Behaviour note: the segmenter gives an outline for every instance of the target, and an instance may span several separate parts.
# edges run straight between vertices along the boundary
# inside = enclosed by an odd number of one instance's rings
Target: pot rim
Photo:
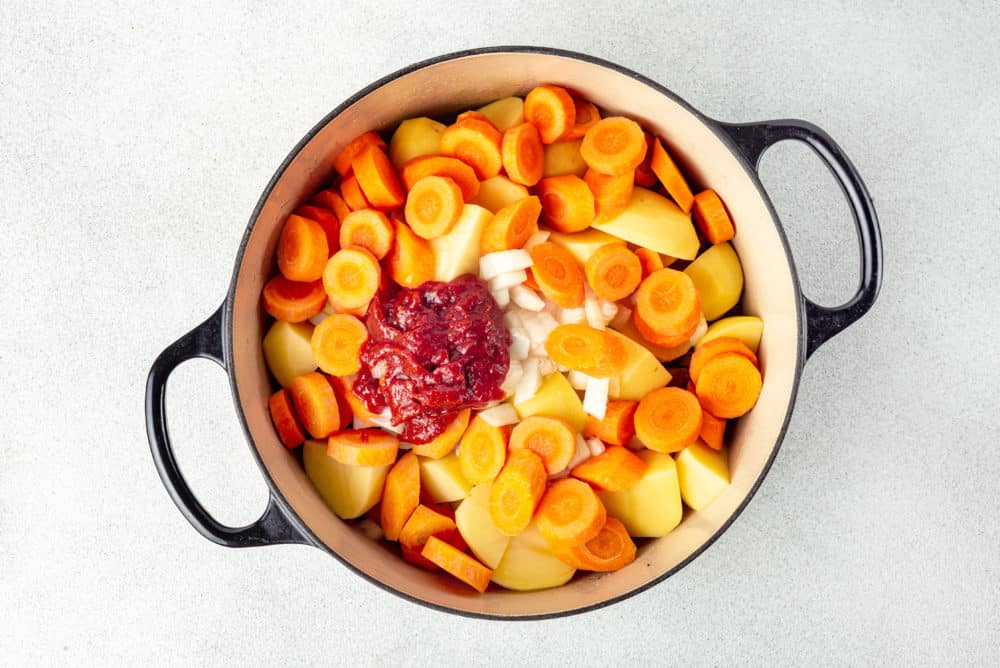
[[[514,45],[481,47],[457,51],[422,60],[377,79],[343,101],[311,128],[282,161],[267,184],[253,210],[236,255],[232,276],[223,307],[223,356],[237,415],[248,445],[270,491],[273,501],[287,519],[310,544],[330,554],[351,571],[380,588],[406,600],[438,611],[479,619],[514,621],[551,619],[592,611],[611,605],[648,590],[681,570],[712,545],[742,513],[756,493],[773,464],[782,443],[790,421],[805,360],[807,323],[801,288],[791,251],[776,211],[755,170],[745,154],[717,120],[708,117],[661,84],[621,65],[580,52],[541,46]],[[359,100],[394,80],[418,70],[443,62],[474,56],[501,53],[516,53],[571,58],[609,69],[643,83],[678,104],[698,119],[721,140],[735,157],[762,199],[774,224],[789,267],[795,298],[794,306],[798,327],[797,352],[791,390],[783,421],[771,451],[758,476],[737,508],[713,534],[684,559],[660,575],[639,586],[597,603],[551,613],[520,615],[503,615],[463,610],[431,602],[397,589],[378,580],[329,549],[291,507],[265,466],[252,436],[243,410],[233,362],[233,313],[236,288],[246,249],[262,209],[276,185],[294,159],[325,126]]]

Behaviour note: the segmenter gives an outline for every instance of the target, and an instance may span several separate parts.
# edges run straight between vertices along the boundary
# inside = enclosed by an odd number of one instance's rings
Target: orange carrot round
[[[676,452],[696,441],[701,428],[702,412],[698,398],[686,390],[675,387],[666,387],[652,391],[640,400],[634,419],[636,434],[639,439],[647,448],[666,453]]]
[[[354,414],[354,408],[351,402],[351,385],[341,377],[331,376],[328,379],[334,391],[337,401],[339,414],[341,425],[347,425],[352,422]]]
[[[642,281],[636,294],[636,306],[633,316],[636,326],[643,337],[660,346],[669,347],[681,344],[693,334],[699,322],[701,310],[701,303],[693,282],[686,273],[667,268],[652,273]]]
[[[411,160],[404,165],[401,174],[404,187],[408,192],[416,182],[427,176],[442,176],[450,178],[457,183],[462,191],[463,201],[468,202],[479,193],[479,181],[473,168],[457,158],[445,156],[421,156]]]
[[[663,260],[659,253],[650,249],[643,247],[639,247],[634,252],[639,259],[642,270],[642,278],[644,279],[651,274],[665,267]]]
[[[292,281],[281,275],[277,275],[266,284],[262,294],[263,304],[266,312],[278,320],[295,323],[304,321],[316,315],[322,311],[327,301],[327,296],[321,280],[306,282]]]
[[[590,226],[594,219],[596,208],[594,196],[586,182],[575,174],[562,175],[544,178],[539,181],[537,193],[542,205],[542,217],[545,223],[558,231],[566,233],[581,231]]]
[[[591,127],[598,122],[601,118],[599,111],[596,106],[590,102],[577,97],[573,97],[575,114],[573,127],[569,131],[564,139],[568,141],[582,138]]]
[[[356,373],[360,370],[360,350],[368,338],[368,332],[364,324],[355,316],[344,314],[333,314],[324,319],[313,331],[311,342],[313,359],[322,371],[333,376],[344,376]]]
[[[420,472],[418,460],[414,453],[408,452],[399,458],[389,471],[385,480],[381,496],[380,525],[387,540],[398,540],[400,532],[410,516],[420,503]]]
[[[543,146],[537,130],[531,123],[525,122],[506,131],[503,135],[501,150],[503,167],[512,181],[528,186],[533,186],[541,179],[543,171]]]
[[[286,278],[293,281],[310,282],[320,278],[329,255],[326,235],[322,227],[315,221],[293,214],[286,220],[279,238],[277,250],[277,260],[279,269]]]
[[[416,235],[424,239],[433,239],[449,232],[462,213],[463,199],[461,190],[454,180],[441,176],[427,176],[414,183],[407,196],[404,215],[407,223]]]
[[[302,444],[305,439],[305,435],[296,416],[288,390],[282,389],[269,397],[269,413],[281,441],[288,448],[294,448]]]
[[[443,504],[433,507],[421,503],[410,515],[399,534],[399,541],[404,559],[424,569],[434,571],[438,570],[438,566],[421,555],[423,549],[429,539],[433,536],[454,546],[465,545],[456,527],[453,516],[449,516],[444,510],[448,507]]]
[[[344,464],[359,466],[387,466],[395,463],[398,450],[398,439],[382,429],[369,429],[340,431],[330,435],[328,442],[327,455]]]
[[[490,493],[489,506],[491,518],[498,530],[507,535],[516,535],[522,532],[531,521],[537,505],[545,490],[547,476],[545,466],[541,458],[531,450],[526,449],[510,450],[504,466],[493,482]]]
[[[623,446],[612,445],[599,455],[590,458],[575,467],[571,471],[571,475],[590,484],[599,489],[611,491],[618,491],[626,489],[640,480],[644,474],[648,466],[645,461]]]
[[[551,331],[545,342],[545,349],[550,358],[558,364],[597,378],[611,377],[620,374],[623,370],[628,358],[627,352],[621,339],[607,332],[582,324],[566,324],[558,326]]]
[[[395,231],[393,248],[385,259],[389,276],[399,285],[409,288],[415,288],[434,278],[434,269],[435,265],[433,249],[427,241],[417,236],[408,225],[397,220],[393,220]]]
[[[381,270],[377,260],[367,249],[357,247],[341,248],[331,257],[322,273],[324,287],[332,306],[339,312],[366,308],[378,290],[381,278]]]
[[[637,166],[634,174],[635,184],[647,188],[654,186],[657,181],[657,178],[651,167],[653,137],[649,133],[644,131],[644,137],[647,147],[643,161]]]
[[[630,400],[610,400],[607,404],[604,418],[600,420],[588,414],[583,433],[585,437],[596,437],[606,443],[614,445],[626,445],[635,433],[633,419],[638,402]]]
[[[475,417],[463,435],[459,446],[458,455],[461,469],[467,481],[474,485],[491,481],[495,478],[505,463],[510,432],[510,427],[497,427],[489,424],[481,418]]]
[[[423,557],[481,593],[486,591],[492,576],[492,570],[488,568],[475,559],[435,536],[430,536],[427,541],[421,553]]]
[[[706,342],[692,354],[689,370],[690,379],[696,383],[705,364],[714,356],[725,353],[734,353],[742,355],[748,359],[755,367],[759,367],[759,363],[755,354],[740,340],[733,337],[719,337]]]
[[[342,181],[340,188],[342,196],[348,207],[352,210],[370,209],[373,205],[369,201],[365,195],[356,176],[352,173]]]
[[[342,220],[351,210],[339,193],[334,190],[327,189],[317,193],[309,200],[309,204],[332,211],[336,216],[338,220]]]
[[[295,214],[316,221],[323,229],[326,235],[328,246],[328,252],[333,253],[339,246],[339,233],[340,223],[338,218],[333,211],[320,207],[312,205],[304,205],[295,210]]]
[[[753,408],[761,392],[762,380],[760,372],[745,356],[735,353],[722,353],[711,358],[704,366],[695,384],[698,399],[710,413],[721,418],[738,418]]]
[[[555,85],[541,85],[529,92],[524,101],[524,112],[525,120],[536,127],[544,144],[550,144],[561,139],[571,131],[575,123],[575,105],[572,97],[566,89]]]
[[[575,433],[566,421],[560,418],[536,415],[525,418],[515,425],[510,434],[509,448],[511,452],[521,449],[531,450],[541,458],[549,475],[557,473],[565,469],[575,453],[576,443]]]
[[[589,167],[583,178],[593,194],[595,202],[595,219],[600,220],[606,220],[612,218],[626,209],[632,198],[634,187],[634,170],[627,171],[619,175],[612,176],[603,174]]]
[[[583,272],[571,254],[563,247],[551,242],[544,242],[533,247],[529,251],[533,261],[531,274],[538,287],[547,298],[564,308],[575,308],[583,305],[585,293]]]
[[[599,572],[609,572],[618,570],[634,561],[636,554],[636,547],[623,524],[613,517],[608,517],[604,526],[596,537],[579,546],[571,546],[559,545],[553,546],[553,553],[561,560],[577,569]]]
[[[468,110],[457,115],[455,122],[455,124],[470,120],[474,120],[484,122],[494,126],[493,122],[486,115],[474,110]]]
[[[404,201],[404,195],[398,177],[392,164],[381,147],[371,145],[366,148],[355,157],[352,165],[354,173],[365,196],[374,209],[389,211],[402,205]]]
[[[605,507],[595,492],[588,484],[573,478],[564,478],[556,481],[549,485],[538,506],[536,517],[538,529],[550,544],[570,546],[581,545],[597,537],[607,520]]]
[[[440,147],[442,155],[456,158],[472,167],[478,179],[482,180],[498,175],[503,165],[501,148],[502,134],[490,122],[471,118],[447,127],[440,137]]]
[[[375,209],[361,209],[350,213],[342,222],[339,237],[339,248],[345,248],[355,246],[367,249],[378,259],[385,257],[391,249],[394,238],[394,228],[385,214]]]
[[[324,438],[341,427],[338,404],[333,389],[324,375],[317,372],[309,372],[295,378],[288,388],[289,393],[304,427],[313,438]]]
[[[636,122],[624,117],[608,117],[597,122],[586,132],[580,149],[581,155],[589,167],[601,173],[609,175],[618,175],[631,172],[641,164],[646,152],[645,138],[642,129]]]
[[[415,454],[433,459],[439,459],[452,452],[461,439],[469,423],[471,411],[469,408],[463,408],[446,428],[429,442],[421,444],[415,444],[412,449]]]
[[[611,243],[600,247],[588,259],[584,266],[585,275],[590,286],[598,297],[611,301],[617,301],[631,295],[639,285],[642,279],[642,267],[639,258],[623,244]]]
[[[541,212],[541,204],[537,196],[530,196],[517,201],[499,210],[486,226],[480,240],[480,253],[485,254],[504,250],[521,248],[531,235],[538,231],[538,219]]]
[[[714,190],[707,189],[694,196],[692,212],[694,220],[700,232],[713,245],[731,240],[735,235],[734,226],[722,201]]]
[[[658,137],[653,143],[651,168],[670,196],[684,212],[690,212],[693,201],[693,196],[687,183],[677,166],[663,147]]]
[[[385,142],[378,134],[373,131],[368,131],[357,137],[353,140],[337,154],[334,160],[334,167],[341,176],[345,176],[351,171],[354,159],[358,155],[369,146],[375,146],[381,148],[386,148]]]
[[[703,417],[702,426],[698,437],[707,445],[715,450],[721,450],[723,446],[726,426],[727,423],[725,419],[715,416],[703,407],[702,413]]]

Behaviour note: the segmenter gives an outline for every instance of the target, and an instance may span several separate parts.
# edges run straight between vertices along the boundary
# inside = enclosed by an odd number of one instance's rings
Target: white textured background
[[[812,664],[995,665],[1000,661],[1000,355],[997,351],[1000,168],[1000,9],[995,2],[603,2],[323,3],[293,8],[247,1],[192,10],[159,3],[28,3],[0,1],[0,520],[0,664],[7,665],[654,665]],[[611,608],[562,620],[514,624],[454,618],[407,603],[364,582],[318,550],[297,546],[235,551],[213,546],[194,532],[169,500],[152,466],[144,431],[142,388],[153,357],[222,302],[245,221],[276,166],[317,119],[366,83],[419,59],[468,47],[516,43],[567,47],[619,62],[663,83],[712,117],[733,121],[799,116],[825,128],[853,158],[876,201],[885,241],[886,273],[881,300],[866,318],[824,346],[805,368],[794,417],[775,466],[746,512],[714,546],[671,580]],[[210,362],[192,362],[175,372],[168,394],[173,433],[185,474],[216,517],[233,524],[254,520],[265,504],[265,488],[239,430],[224,374]],[[785,144],[765,157],[762,177],[788,230],[805,289],[823,303],[834,304],[851,293],[857,270],[854,232],[836,185],[806,148]]]

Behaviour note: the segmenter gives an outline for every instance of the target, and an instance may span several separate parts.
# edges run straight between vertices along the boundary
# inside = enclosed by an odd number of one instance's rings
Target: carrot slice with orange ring
[[[550,358],[558,364],[597,378],[611,377],[620,374],[623,370],[628,358],[626,349],[620,338],[603,330],[599,330],[584,324],[567,324],[558,326],[551,331],[545,342],[545,349]]]
[[[543,159],[543,146],[537,130],[533,124],[527,122],[509,129],[504,133],[501,146],[503,167],[512,181],[528,186],[533,186],[542,178],[544,164]]]
[[[610,243],[598,248],[583,266],[588,282],[596,295],[604,300],[617,301],[631,295],[639,285],[642,279],[642,266],[639,258],[622,243]]]
[[[732,337],[719,337],[706,342],[693,353],[689,367],[689,374],[692,381],[696,383],[703,367],[714,356],[725,353],[734,353],[742,355],[748,359],[755,367],[759,367],[759,363],[755,354],[739,339]]]
[[[593,192],[584,180],[573,174],[543,178],[539,181],[537,193],[542,205],[542,218],[546,224],[558,231],[566,233],[581,231],[590,226],[594,219],[596,206]]]
[[[371,145],[366,148],[355,157],[352,164],[354,174],[366,198],[374,208],[387,211],[397,208],[404,203],[404,195],[398,177],[392,164],[381,147]]]
[[[697,327],[701,312],[701,303],[693,282],[686,273],[667,268],[652,273],[642,281],[636,293],[636,307],[633,315],[634,321],[641,335],[652,343],[666,347],[678,346],[691,337]]]
[[[575,433],[566,421],[559,418],[537,415],[523,418],[511,431],[509,446],[511,452],[521,449],[531,450],[541,458],[549,475],[557,473],[565,469],[575,453],[576,443]]]
[[[606,220],[615,216],[625,210],[631,201],[635,183],[634,178],[634,171],[628,171],[619,175],[609,176],[588,168],[583,178],[593,193],[595,202],[595,218],[599,220]]]
[[[525,120],[536,127],[544,144],[550,144],[561,139],[571,131],[575,123],[575,106],[572,96],[565,88],[554,85],[540,85],[529,92],[524,101],[524,112]]]
[[[322,274],[324,287],[332,306],[339,312],[353,311],[366,308],[378,290],[381,278],[381,270],[377,260],[367,249],[356,247],[342,248],[330,258]]]
[[[432,239],[443,235],[450,231],[461,214],[463,206],[462,191],[455,181],[447,177],[431,175],[425,177],[414,183],[407,194],[404,214],[407,223],[416,235],[424,239]]]
[[[521,533],[531,522],[535,509],[545,490],[547,476],[545,466],[541,458],[531,450],[525,449],[511,450],[503,467],[493,482],[490,493],[489,508],[492,519],[499,532],[512,536]]]
[[[571,254],[563,247],[551,242],[545,242],[532,247],[529,252],[533,261],[531,276],[546,297],[563,308],[575,308],[583,305],[585,293],[583,272]]]
[[[401,174],[404,187],[408,192],[416,182],[427,176],[442,176],[450,178],[457,183],[462,191],[463,199],[467,203],[479,193],[479,181],[473,168],[457,158],[443,156],[422,156],[412,159],[403,166]]]
[[[472,118],[451,125],[441,134],[440,141],[441,154],[456,158],[469,165],[480,180],[486,179],[498,175],[503,166],[501,149],[502,135],[490,122]]]
[[[569,546],[558,544],[551,546],[555,556],[574,568],[598,572],[607,572],[619,570],[634,561],[636,554],[636,547],[623,524],[613,517],[608,517],[604,526],[596,537],[579,546]]]
[[[607,518],[604,505],[593,489],[586,483],[573,478],[564,478],[556,481],[549,485],[538,506],[535,520],[539,530],[550,544],[572,546],[581,545],[596,537],[604,526]]]
[[[636,122],[624,117],[608,117],[597,122],[585,133],[580,149],[581,155],[589,167],[603,174],[617,175],[633,172],[642,162],[646,152],[645,137],[642,129]]]
[[[304,427],[313,438],[324,438],[341,427],[339,407],[333,389],[326,377],[319,372],[310,372],[296,377],[288,388],[289,393]]]
[[[652,391],[640,400],[634,419],[637,437],[647,448],[666,453],[677,452],[696,441],[701,428],[702,412],[698,397],[684,389],[673,387],[666,387]]]
[[[280,272],[289,280],[307,282],[314,281],[320,278],[329,255],[326,233],[317,221],[292,214],[286,220],[279,238],[277,250],[277,261]]]
[[[345,376],[357,373],[360,369],[360,350],[368,338],[368,332],[364,324],[357,318],[349,314],[338,313],[326,317],[313,331],[311,342],[312,355],[314,360],[321,370],[334,376]]]
[[[394,229],[388,218],[383,212],[373,209],[362,209],[351,213],[342,220],[339,236],[339,248],[345,248],[355,246],[367,249],[378,259],[385,257],[392,248],[394,237]]]
[[[762,380],[760,372],[745,356],[735,353],[724,353],[712,357],[704,366],[695,385],[698,399],[710,413],[721,418],[737,418],[747,413],[756,403],[762,389]]]
[[[385,466],[393,464],[396,460],[398,449],[398,439],[384,431],[380,429],[362,429],[341,431],[330,435],[328,442],[327,455],[344,464],[360,466]]]
[[[538,229],[538,219],[541,212],[541,204],[537,196],[530,196],[519,200],[499,210],[485,227],[480,240],[480,254],[486,254],[504,250],[521,248],[525,243]]]
[[[288,322],[296,323],[304,321],[316,315],[322,311],[327,301],[327,296],[321,280],[306,282],[292,281],[278,274],[266,284],[262,294],[263,304],[266,312],[277,319]]]

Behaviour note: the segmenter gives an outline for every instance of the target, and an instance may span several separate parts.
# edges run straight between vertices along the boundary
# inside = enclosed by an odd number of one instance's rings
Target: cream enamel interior
[[[264,465],[289,506],[329,549],[371,577],[399,591],[432,604],[464,612],[504,616],[548,615],[595,605],[633,591],[677,566],[717,533],[753,489],[777,443],[792,399],[799,349],[796,285],[777,228],[762,194],[728,147],[695,115],[670,98],[632,77],[600,65],[560,55],[532,53],[489,53],[461,57],[430,65],[392,80],[354,103],[321,129],[289,164],[263,205],[245,249],[235,288],[232,351],[236,384],[249,430]],[[578,575],[570,584],[554,590],[525,593],[492,590],[481,596],[459,582],[412,567],[384,546],[370,540],[334,516],[323,503],[293,456],[279,442],[267,415],[267,398],[271,390],[261,351],[264,320],[258,301],[264,282],[274,272],[273,253],[283,219],[333,174],[332,158],[345,143],[366,129],[391,127],[403,118],[467,109],[506,95],[523,94],[540,82],[570,86],[608,112],[627,114],[660,135],[696,184],[717,190],[729,208],[738,231],[734,244],[742,260],[746,279],[744,305],[746,312],[762,316],[766,324],[759,354],[766,381],[756,408],[741,420],[733,438],[730,459],[733,481],[728,491],[705,511],[687,514],[682,524],[667,537],[644,544],[635,562],[617,573]]]

